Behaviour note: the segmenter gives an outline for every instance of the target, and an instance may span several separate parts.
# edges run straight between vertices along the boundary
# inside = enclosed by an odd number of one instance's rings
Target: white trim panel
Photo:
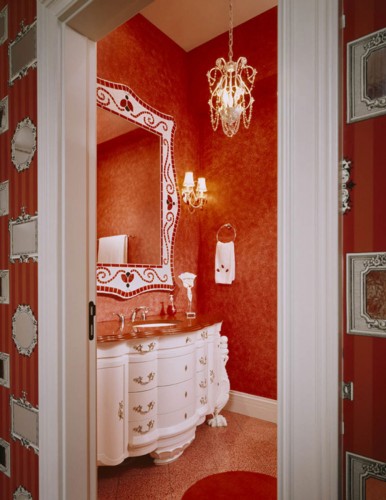
[[[272,399],[266,398],[245,393],[231,390],[229,401],[224,409],[233,412],[275,423],[277,423],[277,401]]]

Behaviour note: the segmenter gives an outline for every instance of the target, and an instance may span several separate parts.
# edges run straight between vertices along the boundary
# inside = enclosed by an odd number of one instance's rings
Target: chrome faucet
[[[146,316],[149,311],[149,308],[145,306],[134,308],[131,314],[131,321],[135,321],[136,317],[137,317],[137,313],[139,313],[141,314],[141,318],[142,320],[146,320]]]
[[[123,313],[113,313],[114,317],[116,315],[120,319],[121,325],[121,329],[125,328],[124,327],[125,321],[125,317]]]

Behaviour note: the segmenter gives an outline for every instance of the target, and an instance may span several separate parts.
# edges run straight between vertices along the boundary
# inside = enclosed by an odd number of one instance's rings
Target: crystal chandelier
[[[252,114],[252,107],[254,100],[251,94],[253,87],[255,76],[257,72],[254,68],[248,65],[246,57],[240,57],[237,61],[233,61],[233,9],[232,0],[229,0],[229,43],[228,62],[223,58],[217,59],[215,67],[208,71],[207,76],[209,83],[210,96],[209,103],[212,127],[215,132],[217,130],[220,119],[224,133],[230,137],[236,134],[239,128],[241,117],[245,128],[249,127]]]

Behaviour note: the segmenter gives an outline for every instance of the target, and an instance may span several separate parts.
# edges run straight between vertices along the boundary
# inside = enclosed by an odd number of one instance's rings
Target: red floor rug
[[[217,474],[203,478],[190,487],[185,493],[181,499],[188,500],[198,499],[205,500],[226,499],[277,500],[277,482],[276,478],[266,475],[252,472],[240,471],[231,471]]]

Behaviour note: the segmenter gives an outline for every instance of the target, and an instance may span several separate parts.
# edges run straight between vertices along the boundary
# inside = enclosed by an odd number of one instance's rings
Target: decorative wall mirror
[[[118,235],[128,236],[128,251],[127,262],[114,262],[113,258],[98,259],[97,270],[97,293],[102,294],[115,295],[127,299],[144,292],[159,290],[172,290],[174,286],[173,263],[175,233],[180,210],[176,182],[173,153],[173,145],[175,126],[173,118],[157,111],[145,103],[125,85],[97,79],[97,99],[98,113],[102,110],[106,111],[114,125],[103,125],[104,129],[112,130],[118,117],[126,126],[125,131],[119,134],[133,134],[127,130],[127,125],[136,126],[135,135],[148,149],[141,149],[139,154],[143,160],[141,166],[132,168],[131,175],[133,185],[139,168],[147,168],[145,159],[150,155],[149,150],[159,150],[156,162],[153,156],[152,164],[156,163],[155,171],[146,170],[148,188],[141,188],[151,191],[153,201],[157,199],[155,215],[152,222],[142,220],[141,231],[137,233],[130,225],[135,216],[130,214],[130,208],[121,216],[116,216],[106,227],[116,225],[116,218],[122,218],[128,226],[123,226],[112,235],[103,234],[103,237]],[[132,197],[129,193],[129,181],[115,185],[113,192],[106,192],[100,196],[98,190],[98,205],[102,202],[101,198],[106,195],[109,199],[105,205],[107,212],[113,212],[112,207],[115,201],[119,204]],[[134,249],[142,240],[145,246],[160,248],[154,253],[143,254],[142,258],[134,255]],[[133,140],[126,135],[122,138],[111,139],[130,148]],[[157,243],[149,243],[151,231],[156,233]],[[141,199],[149,194],[136,188]],[[150,133],[150,139],[142,137],[142,132]],[[127,169],[130,169],[130,162],[126,159]],[[146,215],[150,210],[141,210]],[[102,184],[98,176],[98,185]],[[123,196],[120,202],[119,196]]]
[[[8,130],[9,123],[8,116],[8,96],[5,96],[0,102],[0,135]]]
[[[9,362],[10,358],[9,354],[2,352],[0,352],[0,385],[4,387],[9,388],[10,386],[10,367]]]
[[[12,394],[10,397],[11,415],[11,437],[15,440],[19,440],[24,447],[31,448],[38,454],[39,450],[39,414],[38,409],[32,406],[26,399],[26,394],[23,392],[23,397],[19,399],[15,399]]]
[[[11,142],[11,159],[19,173],[20,172],[28,168],[32,162],[36,149],[36,127],[27,116],[25,119],[18,123]]]
[[[347,317],[348,333],[353,334],[362,334],[366,335],[386,337],[386,253],[359,253],[357,254],[347,254]]]
[[[0,184],[0,216],[3,216],[8,215],[9,211],[9,181],[5,181],[1,183]]]
[[[19,353],[26,356],[31,356],[32,353],[37,343],[37,321],[29,305],[19,305],[16,310],[12,318],[12,338],[16,346]]]
[[[7,4],[0,12],[0,45],[1,45],[7,40],[8,36],[8,9]]]
[[[32,500],[32,494],[23,487],[20,485],[17,489],[13,494],[13,500]]]
[[[22,214],[16,219],[9,219],[10,243],[10,262],[13,263],[17,260],[24,262],[28,262],[30,259],[36,262],[38,259],[38,215],[32,216],[25,213],[24,207],[22,207]]]
[[[382,29],[347,44],[347,121],[348,123],[380,115],[386,113],[386,30]]]
[[[9,304],[9,271],[7,270],[0,270],[0,304]]]
[[[3,472],[6,476],[10,477],[11,475],[10,452],[10,443],[1,438],[0,439],[0,472]]]
[[[23,21],[21,24],[21,29],[15,40],[10,43],[8,48],[9,64],[9,85],[12,86],[15,80],[19,79],[25,76],[30,69],[37,67],[37,24],[35,20],[32,24],[25,26]]]

